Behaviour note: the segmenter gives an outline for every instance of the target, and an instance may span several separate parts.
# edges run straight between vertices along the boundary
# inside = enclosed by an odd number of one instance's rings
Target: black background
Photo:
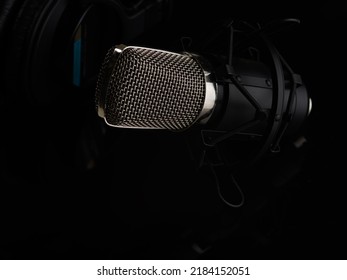
[[[281,52],[296,71],[301,74],[313,99],[313,110],[303,133],[308,141],[300,152],[289,150],[274,158],[262,161],[257,167],[242,173],[239,179],[246,195],[246,205],[240,209],[233,209],[223,204],[217,194],[213,179],[207,172],[197,172],[184,137],[168,132],[140,131],[123,131],[107,128],[103,138],[98,135],[99,120],[86,102],[76,103],[74,98],[61,100],[57,104],[38,108],[25,101],[21,105],[9,103],[6,95],[10,94],[8,81],[3,80],[2,103],[0,174],[1,223],[0,256],[6,259],[160,259],[164,258],[255,259],[345,259],[346,244],[345,213],[345,124],[344,116],[346,45],[343,39],[346,33],[347,5],[342,2],[304,4],[300,1],[278,1],[278,3],[241,1],[213,1],[209,2],[176,1],[171,20],[153,28],[134,40],[134,44],[177,50],[181,48],[181,37],[192,37],[195,44],[209,32],[214,23],[225,17],[263,23],[280,18],[300,18],[301,26],[273,38]],[[199,253],[197,246],[205,252]],[[86,168],[89,163],[93,168]]]

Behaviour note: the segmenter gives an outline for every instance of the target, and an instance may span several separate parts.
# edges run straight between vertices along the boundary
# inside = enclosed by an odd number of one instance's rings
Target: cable
[[[223,154],[222,156],[217,145],[216,147],[215,145],[214,150],[219,160],[215,163],[209,159],[208,160],[208,164],[211,171],[213,175],[217,189],[218,195],[223,202],[230,207],[237,208],[239,208],[243,206],[245,201],[245,197],[243,192],[240,186],[236,180],[230,168],[227,160]],[[216,172],[215,167],[227,167],[226,171],[224,170],[223,170],[227,176],[230,176],[232,184],[235,186],[238,191],[241,197],[240,203],[236,204],[235,204],[227,200],[222,193],[222,189],[220,183],[220,179]]]
[[[237,189],[241,197],[241,200],[239,204],[234,204],[225,199],[222,193],[219,181],[219,179],[214,169],[213,163],[212,165],[210,162],[209,166],[214,177],[217,188],[218,194],[221,200],[227,205],[234,208],[239,208],[243,206],[245,201],[245,197],[243,192],[241,188],[234,177],[235,176],[231,173],[230,172],[230,177],[234,185]]]

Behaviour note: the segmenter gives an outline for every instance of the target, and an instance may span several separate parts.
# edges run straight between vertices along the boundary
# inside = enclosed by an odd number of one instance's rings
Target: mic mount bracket
[[[224,83],[228,83],[229,85],[231,81],[247,100],[256,110],[256,112],[253,120],[249,121],[230,131],[207,130],[205,129],[201,130],[201,136],[204,146],[208,147],[212,147],[231,138],[231,137],[256,125],[267,119],[270,124],[265,135],[263,137],[263,144],[259,151],[256,154],[251,162],[252,163],[256,162],[263,154],[269,150],[273,152],[279,151],[279,147],[278,143],[285,130],[285,127],[280,135],[282,122],[288,123],[290,119],[290,110],[286,112],[284,104],[285,83],[284,79],[283,64],[289,68],[289,67],[273,44],[267,39],[266,35],[261,32],[256,32],[255,34],[260,37],[265,44],[269,52],[272,59],[272,69],[274,74],[272,80],[271,86],[273,87],[273,99],[271,111],[265,110],[249,92],[245,86],[240,83],[238,76],[234,70],[233,65],[229,64],[225,66],[228,79],[223,81]],[[233,28],[230,26],[230,44],[229,48],[230,52],[228,61],[232,62],[232,50]],[[295,74],[292,74],[292,80],[293,84],[302,84],[301,77]],[[295,87],[291,92],[288,102],[292,103],[295,92]],[[271,149],[276,145],[277,149]]]

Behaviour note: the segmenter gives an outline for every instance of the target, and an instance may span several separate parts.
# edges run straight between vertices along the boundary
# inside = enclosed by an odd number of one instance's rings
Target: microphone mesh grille
[[[201,111],[205,100],[205,78],[203,70],[197,62],[189,56],[156,50],[137,47],[126,47],[117,59],[113,68],[109,81],[105,98],[105,118],[108,123],[115,126],[126,127],[151,128],[159,128],[177,130],[187,128],[195,122]]]
[[[96,108],[98,111],[98,106],[100,106],[104,107],[104,101],[102,97],[103,95],[102,91],[104,90],[107,85],[108,79],[108,73],[111,69],[113,61],[112,62],[112,57],[114,52],[114,48],[110,48],[112,49],[109,49],[105,57],[100,70],[97,82],[96,88],[95,99]]]

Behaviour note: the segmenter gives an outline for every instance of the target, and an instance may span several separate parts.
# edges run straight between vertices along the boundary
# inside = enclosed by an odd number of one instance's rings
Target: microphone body
[[[97,84],[96,97],[97,114],[104,119],[109,126],[125,128],[164,129],[180,131],[193,127],[201,127],[218,131],[229,131],[236,130],[256,118],[260,110],[264,115],[257,124],[246,129],[242,132],[256,135],[265,135],[272,119],[277,118],[282,121],[282,114],[274,116],[271,110],[276,99],[273,71],[261,61],[241,58],[234,58],[232,68],[232,78],[226,66],[225,57],[212,55],[201,56],[193,53],[184,53],[180,54],[154,49],[121,45],[110,49],[102,66]],[[284,73],[284,86],[282,109],[283,114],[288,102],[292,102],[288,113],[290,120],[285,133],[289,133],[297,130],[309,114],[311,103],[305,87],[302,83],[297,82],[295,94],[291,100],[291,83],[287,73]]]

